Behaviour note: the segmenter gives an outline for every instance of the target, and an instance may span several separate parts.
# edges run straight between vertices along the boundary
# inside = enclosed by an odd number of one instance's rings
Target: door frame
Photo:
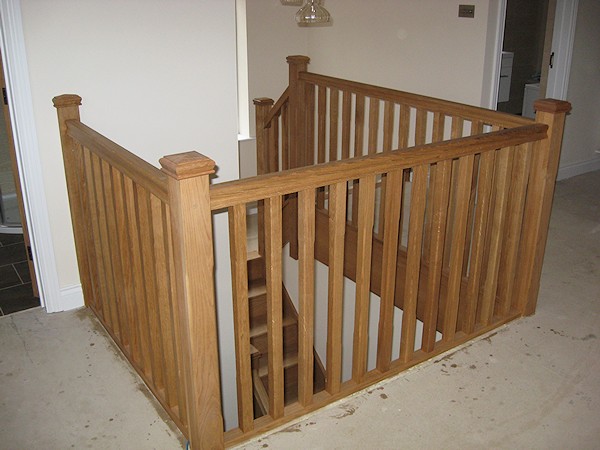
[[[562,100],[566,100],[570,72],[578,6],[578,0],[556,0],[556,8],[552,42],[552,51],[554,52],[555,70],[549,70],[546,97]],[[494,41],[494,52],[492,62],[492,79],[489,86],[490,90],[484,97],[490,103],[482,105],[491,109],[497,109],[498,87],[500,76],[500,65],[506,17],[506,6],[507,0],[490,1],[490,8],[495,8],[489,13],[496,14],[496,21],[489,21],[489,25],[495,26]]]
[[[562,100],[567,100],[567,95],[568,87],[575,34],[578,6],[579,0],[557,0],[551,50],[554,54],[555,70],[549,70],[546,97]]]
[[[37,277],[41,304],[49,312],[55,312],[67,309],[61,292],[58,275],[56,268],[54,248],[43,181],[43,175],[36,130],[22,22],[20,0],[0,0],[0,42],[9,106],[13,127],[13,135],[18,169],[23,197],[26,223],[30,233],[33,261]]]

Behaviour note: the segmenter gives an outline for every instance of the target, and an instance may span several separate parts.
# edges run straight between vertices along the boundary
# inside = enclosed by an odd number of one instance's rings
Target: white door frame
[[[555,19],[552,41],[553,62],[553,66],[548,73],[548,82],[546,92],[546,97],[561,100],[566,100],[570,73],[578,6],[578,0],[557,0]]]
[[[33,260],[38,282],[41,302],[48,312],[62,311],[70,307],[64,304],[64,296],[61,292],[56,266],[54,249],[43,182],[41,163],[36,130],[23,31],[20,0],[0,0],[0,43],[3,61],[9,106],[13,127],[14,139],[18,170],[20,175],[24,206],[27,224],[30,234]]]
[[[556,9],[551,51],[554,52],[553,69],[549,69],[546,97],[561,100],[566,100],[569,79],[578,5],[578,0],[556,0]],[[498,95],[498,88],[500,73],[500,64],[506,16],[506,0],[498,0],[495,43],[493,78],[490,88],[489,99],[489,104],[484,106],[496,110]]]

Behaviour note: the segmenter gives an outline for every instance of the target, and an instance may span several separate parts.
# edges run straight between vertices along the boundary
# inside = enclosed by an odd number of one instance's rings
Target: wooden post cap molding
[[[215,172],[215,162],[211,159],[195,151],[188,152],[170,155],[164,157],[159,160],[162,167],[162,171],[171,177],[180,180],[191,178],[203,175],[209,175]]]
[[[310,62],[310,58],[306,56],[300,55],[291,55],[286,58],[286,60],[289,64],[308,63]]]
[[[54,107],[59,108],[73,106],[80,106],[82,103],[82,99],[79,95],[73,94],[65,94],[54,97],[52,100]]]
[[[262,97],[261,98],[257,98],[253,99],[253,104],[259,106],[265,105],[269,105],[269,106],[274,104],[274,100],[270,98]]]
[[[570,112],[572,108],[570,102],[566,101],[551,99],[539,99],[534,102],[534,107],[535,111],[545,112],[550,113],[566,113]]]

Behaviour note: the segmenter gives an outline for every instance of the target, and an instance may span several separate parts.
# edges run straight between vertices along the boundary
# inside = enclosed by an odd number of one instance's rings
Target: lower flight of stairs
[[[254,410],[256,418],[268,414],[268,350],[266,313],[267,307],[264,259],[256,253],[250,253],[248,261],[250,326],[250,336],[254,397]],[[284,365],[284,397],[285,405],[295,402],[298,396],[298,364],[297,360],[298,352],[298,317],[297,312],[284,286],[282,287],[283,295],[282,301],[283,313],[283,343]],[[314,392],[323,391],[325,384],[325,372],[318,355],[314,352],[315,357],[314,366]]]

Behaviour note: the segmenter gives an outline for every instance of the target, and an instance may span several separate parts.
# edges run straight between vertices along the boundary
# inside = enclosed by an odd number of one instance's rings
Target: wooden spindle
[[[352,109],[351,111],[352,101],[352,93],[349,91],[343,91],[342,110],[342,146],[341,159],[346,159],[350,158],[350,147],[351,125],[351,117]]]
[[[368,150],[368,154],[371,155],[377,153],[378,149],[379,131],[379,124],[380,102],[378,99],[371,97],[369,103],[369,115]]]
[[[373,231],[375,188],[376,178],[374,174],[360,178],[358,185],[360,199],[358,207],[358,229],[356,259],[356,293],[353,346],[353,381],[361,382],[367,369],[368,331],[368,322],[370,302],[370,286]]]
[[[335,89],[331,89],[330,92],[329,121],[329,161],[334,161],[338,160],[338,146],[339,140],[338,136],[339,116],[339,90]]]
[[[470,187],[472,178],[473,162],[473,154],[459,159],[458,164],[457,183],[455,197],[454,219],[452,229],[449,265],[448,285],[447,289],[445,305],[443,316],[444,320],[442,326],[442,341],[447,342],[454,340],[457,326],[460,291],[461,290],[463,259],[465,251],[464,247],[466,234]]]
[[[498,151],[496,172],[494,178],[495,183],[494,190],[496,199],[493,210],[491,221],[490,240],[488,256],[486,259],[487,263],[487,271],[485,277],[482,295],[480,314],[480,322],[485,325],[491,323],[495,308],[497,286],[502,244],[504,225],[506,217],[506,209],[508,198],[508,191],[510,175],[511,155],[514,154],[514,148],[503,148]]]
[[[484,248],[486,240],[486,233],[489,216],[495,155],[495,151],[488,151],[480,154],[480,160],[477,191],[477,203],[475,209],[474,222],[472,236],[472,244],[464,313],[460,319],[463,324],[462,329],[465,333],[473,333],[476,323],[476,314],[478,305],[480,288],[480,283],[482,275],[484,262]]]
[[[299,304],[298,327],[298,400],[304,407],[312,402],[313,392],[314,358],[314,346],[315,276],[314,272],[315,262],[314,254],[315,242],[315,194],[312,188],[298,193],[298,206],[299,274]]]
[[[444,245],[446,232],[447,213],[449,200],[450,184],[451,161],[447,160],[438,163],[435,172],[435,181],[432,187],[431,202],[431,218],[429,230],[430,243],[428,247],[429,254],[426,255],[429,264],[428,277],[426,281],[423,322],[422,345],[422,351],[431,352],[435,347],[441,284]]]
[[[124,186],[128,233],[130,237],[129,241],[131,252],[131,263],[134,292],[134,315],[136,319],[135,329],[138,334],[139,338],[141,354],[141,368],[147,378],[152,379],[151,349],[147,314],[145,304],[145,295],[146,286],[143,281],[143,275],[142,254],[138,232],[139,228],[137,209],[136,188],[134,183],[129,177],[124,177]]]
[[[165,391],[165,400],[170,406],[177,405],[179,401],[177,392],[178,376],[177,362],[175,358],[174,335],[171,308],[173,299],[170,295],[170,280],[168,274],[168,247],[171,241],[171,236],[167,234],[166,217],[166,211],[165,204],[156,197],[151,195],[150,204],[150,214],[152,222],[154,261],[154,275],[156,283],[157,316],[161,336],[162,350],[162,361]]]
[[[339,392],[341,387],[342,351],[342,328],[343,306],[344,262],[344,245],[346,226],[346,194],[347,186],[346,182],[341,182],[329,187],[329,226],[328,233],[329,237],[328,256],[329,269],[328,282],[328,319],[327,331],[326,386],[327,392],[333,395]]]
[[[353,157],[359,157],[365,155],[364,146],[365,120],[365,104],[366,100],[365,96],[361,94],[356,94],[355,105],[354,128],[355,133],[354,140],[354,152]]]
[[[156,298],[157,292],[155,274],[153,248],[155,244],[153,240],[153,231],[151,225],[151,194],[145,189],[138,185],[136,187],[139,227],[139,237],[142,254],[143,282],[146,288],[146,294],[144,298],[140,300],[145,308],[148,320],[147,325],[150,337],[150,346],[153,381],[157,388],[162,389],[164,385],[162,366],[162,349],[160,329],[160,321]]]
[[[238,418],[238,426],[244,433],[252,430],[254,426],[252,373],[250,351],[250,334],[249,311],[247,260],[247,243],[246,204],[239,204],[229,208],[229,227],[232,287],[236,358],[236,363]]]
[[[527,185],[529,177],[532,144],[528,143],[514,148],[513,166],[510,182],[510,190],[508,198],[506,225],[500,264],[497,296],[499,300],[498,315],[502,317],[507,316],[511,308],[511,297],[515,279],[519,245]]]
[[[400,363],[406,363],[410,361],[414,352],[416,324],[417,297],[418,293],[421,262],[421,253],[426,195],[428,165],[420,165],[413,169],[414,178],[412,185],[407,258],[406,267],[402,324],[400,348]]]
[[[282,217],[282,201],[280,196],[265,199],[265,251],[266,273],[267,303],[268,362],[268,378],[269,414],[275,420],[283,415],[284,401],[283,339],[282,324],[282,284],[281,261],[282,233],[281,223]]]
[[[385,211],[383,229],[383,245],[381,289],[380,315],[378,329],[377,369],[383,372],[389,369],[392,351],[394,304],[396,289],[395,284],[396,280],[398,249],[400,219],[402,204],[403,182],[402,171],[397,170],[388,173],[386,177],[386,193],[384,197],[384,203],[381,209]]]

